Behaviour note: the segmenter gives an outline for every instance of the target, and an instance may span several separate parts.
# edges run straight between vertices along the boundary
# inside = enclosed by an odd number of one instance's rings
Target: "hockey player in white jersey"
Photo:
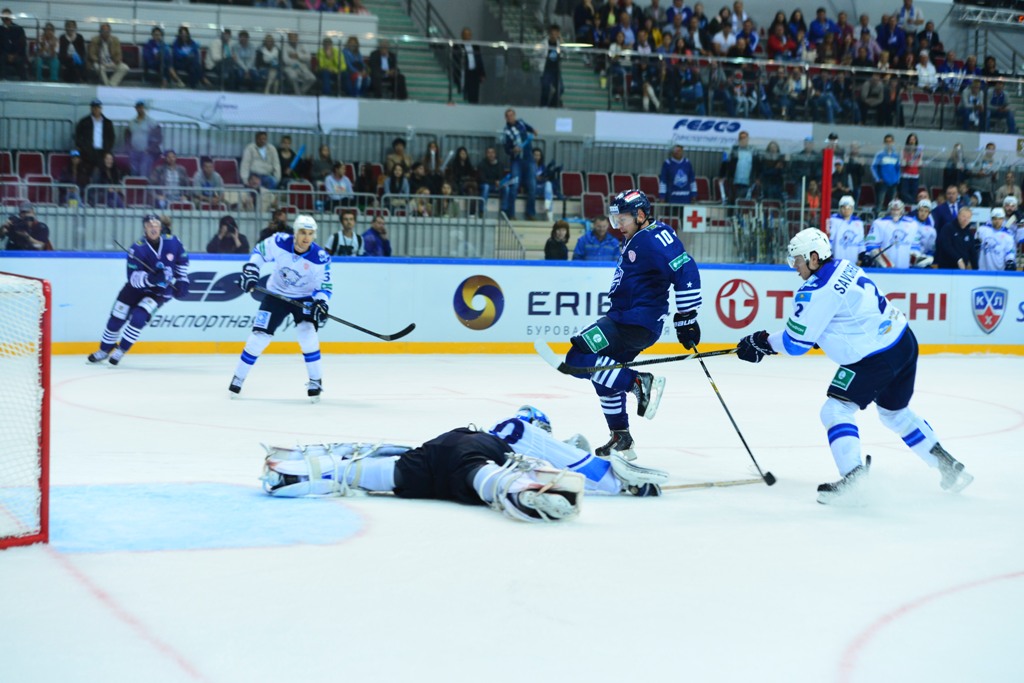
[[[915,221],[904,214],[905,206],[901,200],[895,199],[888,204],[889,215],[877,218],[873,223],[865,239],[865,249],[868,259],[878,267],[909,268],[920,254],[920,242]]]
[[[771,334],[762,330],[743,338],[736,349],[739,359],[758,364],[767,354],[803,355],[817,344],[829,358],[840,365],[827,390],[827,400],[819,412],[841,480],[818,486],[818,501],[826,504],[857,488],[869,471],[870,457],[862,464],[859,431],[856,424],[856,412],[875,402],[882,423],[897,434],[928,465],[940,469],[942,489],[957,493],[974,479],[941,445],[932,427],[909,409],[917,370],[918,344],[903,312],[896,308],[855,263],[833,259],[829,240],[822,231],[810,227],[798,233],[789,243],[789,262],[805,282],[795,294],[792,311],[784,329]]]
[[[979,271],[1017,271],[1016,254],[1017,248],[1015,236],[1005,225],[1006,215],[1004,209],[996,207],[991,210],[990,221],[978,227],[977,232],[977,239],[980,243],[979,264]]]
[[[917,268],[926,268],[931,266],[934,260],[937,231],[935,225],[934,218],[931,214],[932,208],[932,201],[923,198],[916,206],[915,212],[912,217],[917,225],[918,237],[920,244],[920,256],[914,261],[913,266]]]
[[[860,254],[864,252],[864,225],[862,220],[854,214],[855,201],[852,196],[846,195],[839,200],[839,212],[831,215],[829,219],[829,237],[835,256],[858,263]]]
[[[321,358],[318,331],[328,320],[328,301],[332,292],[330,273],[330,256],[314,240],[317,230],[317,222],[310,215],[298,215],[293,223],[294,235],[279,232],[258,243],[254,249],[248,263],[243,268],[239,283],[243,292],[250,292],[259,282],[261,265],[271,264],[274,269],[265,287],[271,292],[303,304],[301,309],[287,301],[267,295],[263,300],[229,386],[229,391],[238,395],[250,370],[270,342],[274,333],[287,316],[291,315],[296,325],[296,336],[304,357],[308,377],[307,394],[313,403],[318,401],[322,390]]]

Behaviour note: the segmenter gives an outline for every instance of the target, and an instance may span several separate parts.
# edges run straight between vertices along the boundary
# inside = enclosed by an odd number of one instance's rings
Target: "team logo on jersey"
[[[998,288],[980,288],[972,290],[972,312],[977,323],[984,333],[989,334],[997,328],[1004,316],[1008,293],[1006,289]]]
[[[459,322],[470,329],[480,331],[493,326],[501,317],[504,306],[504,297],[501,289],[497,282],[490,278],[482,275],[474,275],[461,282],[456,289],[453,301],[454,312]],[[474,308],[474,300],[483,299],[483,308]]]
[[[673,271],[679,270],[683,265],[691,260],[687,253],[684,252],[669,263],[670,266]]]
[[[857,374],[848,368],[840,367],[837,371],[833,378],[831,385],[843,390],[847,390]]]
[[[740,329],[751,323],[757,315],[759,307],[759,299],[756,290],[751,283],[741,279],[733,279],[726,282],[719,290],[716,297],[716,310],[721,321],[731,329]]]
[[[630,262],[635,262],[636,258],[636,253],[632,250],[627,251],[627,256]]]

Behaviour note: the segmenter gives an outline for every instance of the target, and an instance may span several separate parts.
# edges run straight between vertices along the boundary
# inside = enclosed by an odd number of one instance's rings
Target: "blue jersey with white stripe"
[[[130,247],[126,265],[128,282],[133,288],[149,290],[154,295],[165,298],[171,296],[168,289],[150,287],[148,275],[157,269],[158,264],[171,268],[175,280],[186,284],[178,286],[187,294],[189,266],[189,256],[183,245],[177,237],[170,235],[161,235],[155,248],[144,236]]]
[[[617,323],[644,326],[659,335],[669,309],[668,289],[671,285],[675,291],[675,309],[687,317],[695,317],[701,304],[700,277],[697,265],[671,227],[659,220],[638,231],[623,247],[610,290],[611,309],[606,316]]]

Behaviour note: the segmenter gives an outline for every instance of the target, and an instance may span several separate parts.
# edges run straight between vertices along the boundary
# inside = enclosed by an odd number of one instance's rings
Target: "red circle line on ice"
[[[759,298],[754,286],[746,280],[740,279],[731,279],[724,283],[716,295],[716,310],[719,318],[729,329],[742,329],[751,323],[757,315],[759,307]]]

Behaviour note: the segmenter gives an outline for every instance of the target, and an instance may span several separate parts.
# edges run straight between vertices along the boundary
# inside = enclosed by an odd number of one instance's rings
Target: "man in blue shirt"
[[[822,42],[826,33],[833,33],[838,39],[840,31],[837,24],[827,17],[826,9],[821,7],[817,9],[815,20],[811,21],[808,27],[807,39],[812,45],[816,45]]]
[[[515,219],[515,199],[519,188],[525,186],[526,192],[526,218],[531,221],[535,216],[536,179],[534,174],[532,141],[537,135],[537,131],[524,121],[517,119],[515,110],[510,108],[505,111],[506,125],[503,132],[504,149],[509,159],[511,181],[510,192],[503,194],[504,204],[503,209],[509,219]]]
[[[609,222],[607,217],[601,216],[595,219],[591,232],[585,232],[578,240],[574,248],[573,261],[617,261],[620,255],[620,242],[616,237],[609,233]]]
[[[876,192],[876,213],[881,213],[883,207],[887,207],[889,202],[898,196],[898,187],[900,179],[900,157],[894,146],[894,137],[888,133],[884,138],[884,147],[875,156],[871,167],[871,171],[874,179]]]
[[[671,156],[664,161],[659,176],[659,192],[665,202],[683,205],[693,203],[696,199],[697,187],[695,174],[691,163],[684,155],[683,145],[673,145]]]

